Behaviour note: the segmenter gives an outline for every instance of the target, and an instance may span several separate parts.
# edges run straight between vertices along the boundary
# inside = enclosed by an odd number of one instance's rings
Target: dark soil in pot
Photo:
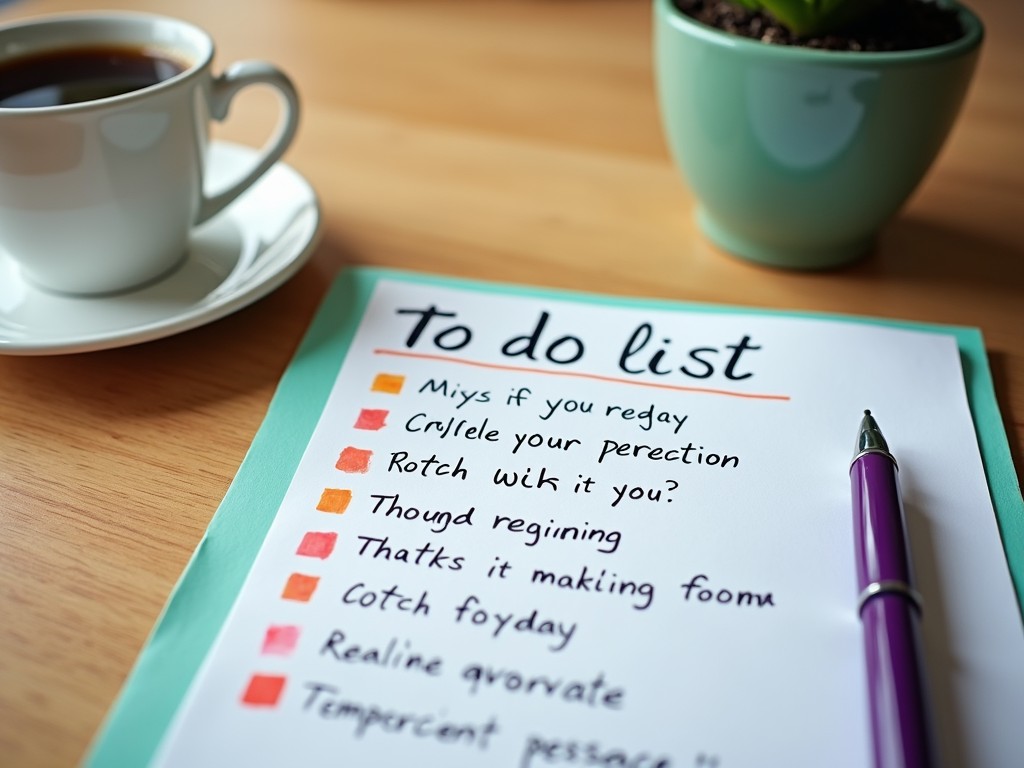
[[[886,0],[866,17],[838,32],[815,37],[797,37],[766,13],[752,11],[724,0],[672,0],[678,10],[698,21],[726,32],[774,44],[799,46],[838,51],[884,52],[919,49],[946,44],[959,38],[964,34],[956,11],[927,0]]]

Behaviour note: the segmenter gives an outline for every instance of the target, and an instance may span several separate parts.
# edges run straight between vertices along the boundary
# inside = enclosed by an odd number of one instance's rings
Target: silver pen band
[[[860,450],[853,458],[850,464],[851,468],[855,462],[867,455],[873,454],[883,456],[891,461],[894,467],[899,471],[899,466],[894,456],[886,449],[875,447],[871,447]]]
[[[858,614],[862,611],[867,602],[877,596],[888,594],[898,594],[908,599],[920,613],[921,609],[921,595],[907,583],[899,580],[884,580],[870,583],[861,592],[858,601]]]

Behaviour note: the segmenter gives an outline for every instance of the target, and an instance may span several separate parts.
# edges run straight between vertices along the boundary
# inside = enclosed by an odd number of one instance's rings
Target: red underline
[[[749,393],[719,389],[658,383],[573,371],[551,370],[501,364],[489,363],[442,355],[419,353],[395,350],[375,349],[374,354],[444,362],[488,369],[586,379],[605,382],[684,392],[709,394],[751,399],[785,401],[792,399],[787,395]]]

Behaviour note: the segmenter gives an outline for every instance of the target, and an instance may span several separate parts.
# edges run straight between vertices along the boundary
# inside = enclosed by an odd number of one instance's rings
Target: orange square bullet
[[[404,384],[405,377],[401,375],[388,374],[382,373],[376,376],[371,387],[371,391],[393,394],[400,394]]]
[[[341,514],[345,512],[352,498],[352,490],[344,489],[325,488],[317,505],[316,509],[320,511]]]
[[[306,575],[298,573],[293,573],[289,577],[281,596],[285,599],[293,600],[301,602],[308,602],[311,598],[319,582],[319,577]]]

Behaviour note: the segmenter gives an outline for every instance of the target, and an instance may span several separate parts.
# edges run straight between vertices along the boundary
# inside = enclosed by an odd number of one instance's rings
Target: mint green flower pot
[[[855,260],[869,250],[880,227],[898,211],[922,179],[948,135],[963,102],[983,38],[983,25],[973,13],[955,3],[966,31],[964,38],[944,46],[896,53],[844,53],[766,44],[724,33],[701,24],[678,12],[669,0],[654,0],[654,65],[663,126],[674,159],[698,201],[697,216],[702,231],[716,244],[735,255],[778,267],[816,269],[834,267]]]

